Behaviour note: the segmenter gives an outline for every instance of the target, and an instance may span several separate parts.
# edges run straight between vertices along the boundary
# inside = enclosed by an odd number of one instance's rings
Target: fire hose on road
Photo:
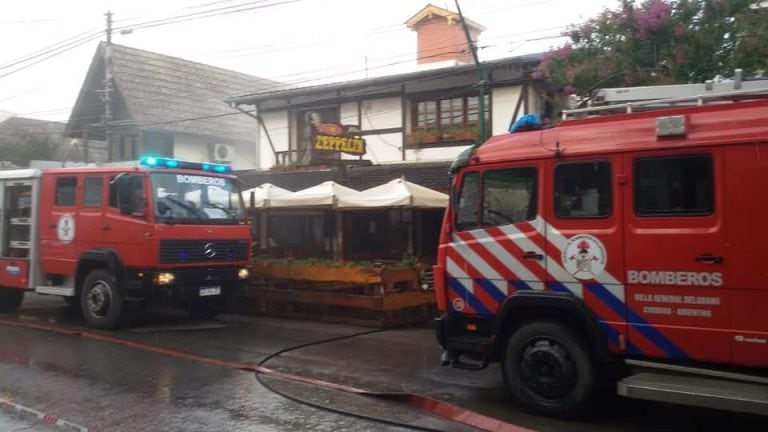
[[[198,355],[86,331],[61,328],[51,326],[6,320],[0,320],[0,324],[10,326],[45,331],[118,345],[132,349],[156,353],[190,361],[232,369],[236,369],[255,373],[260,383],[270,390],[292,400],[319,408],[364,419],[412,429],[431,431],[435,429],[406,424],[315,404],[285,394],[272,388],[261,380],[260,374],[281,379],[364,396],[403,403],[427,413],[439,416],[460,424],[486,431],[503,432],[526,432],[528,429],[471,411],[447,402],[421,394],[404,392],[377,392],[274,370],[263,366],[270,360],[284,353],[313,345],[327,343],[377,332],[382,330],[369,331],[307,343],[281,350],[268,356],[256,365],[236,362]]]

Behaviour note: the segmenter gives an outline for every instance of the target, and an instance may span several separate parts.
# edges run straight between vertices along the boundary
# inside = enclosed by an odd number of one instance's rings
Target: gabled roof
[[[265,90],[279,84],[272,81],[224,69],[161,54],[102,42],[95,53],[71,116],[67,131],[68,136],[79,136],[81,131],[89,125],[99,124],[104,113],[104,105],[98,92],[104,88],[104,58],[108,54],[115,88],[114,121],[142,129],[152,129],[199,135],[207,135],[235,139],[243,139],[254,134],[253,120],[226,105],[225,98],[256,89]]]
[[[455,12],[429,4],[428,4],[405,23],[408,28],[412,29],[423,20],[436,16],[443,17],[450,21],[460,22],[460,18],[459,14]],[[468,26],[473,27],[480,31],[484,31],[487,29],[480,24],[465,17],[464,20]]]

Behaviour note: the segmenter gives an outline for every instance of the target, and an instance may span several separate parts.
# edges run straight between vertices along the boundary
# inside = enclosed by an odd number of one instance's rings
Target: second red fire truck
[[[236,178],[227,165],[190,162],[164,158],[147,157],[129,165],[0,171],[0,312],[14,311],[27,291],[64,296],[71,305],[81,310],[88,324],[94,327],[109,329],[124,323],[130,306],[146,306],[159,300],[183,305],[194,317],[211,317],[221,311],[226,301],[247,280],[251,238]]]
[[[550,415],[571,415],[589,408],[601,390],[612,389],[625,396],[768,414],[768,233],[763,226],[768,210],[768,101],[762,96],[739,91],[712,99],[719,103],[631,112],[643,104],[622,106],[626,113],[565,120],[556,127],[495,136],[458,159],[453,166],[451,202],[444,220],[434,275],[439,309],[445,314],[438,320],[438,339],[445,350],[444,363],[477,370],[498,361],[512,397],[531,410]],[[669,103],[702,102],[699,97]]]

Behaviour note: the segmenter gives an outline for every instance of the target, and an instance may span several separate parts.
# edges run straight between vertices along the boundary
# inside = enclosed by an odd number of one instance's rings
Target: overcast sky
[[[415,68],[416,36],[403,24],[429,2],[422,0],[75,0],[24,0],[1,2],[0,12],[0,110],[27,117],[63,121],[67,120],[99,40],[104,40],[105,11],[113,11],[116,29],[136,28],[131,34],[112,33],[115,43],[200,62],[274,80],[304,84],[361,78],[371,76],[409,71]],[[564,43],[565,38],[554,38],[568,26],[594,16],[606,7],[615,8],[618,0],[459,0],[464,15],[488,28],[480,37],[481,58],[488,59],[539,52]],[[40,53],[47,48],[65,41],[74,47],[63,52]],[[437,0],[431,4],[455,10],[454,1]],[[171,17],[186,21],[170,24],[162,20]],[[25,57],[42,53],[26,62]],[[215,14],[219,16],[190,19]]]

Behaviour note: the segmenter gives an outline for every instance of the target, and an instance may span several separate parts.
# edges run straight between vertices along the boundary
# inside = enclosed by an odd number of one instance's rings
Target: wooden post
[[[342,212],[337,209],[333,209],[334,214],[335,218],[336,242],[334,253],[334,260],[339,261],[344,260],[344,236],[343,217]]]

